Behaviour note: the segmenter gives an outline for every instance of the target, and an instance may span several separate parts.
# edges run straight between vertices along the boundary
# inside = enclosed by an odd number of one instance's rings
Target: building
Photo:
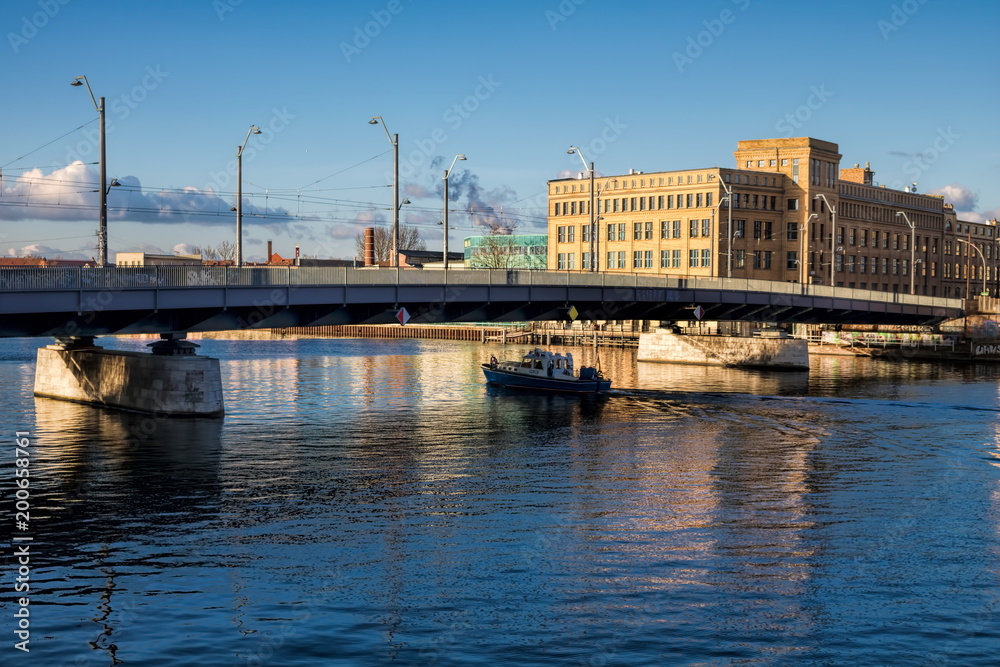
[[[152,254],[141,252],[120,252],[116,254],[116,266],[123,267],[160,266],[185,265],[202,265],[202,255],[166,255]]]
[[[547,269],[548,234],[495,234],[489,235],[466,237],[464,241],[464,263],[469,268],[532,269]]]
[[[841,169],[838,144],[807,137],[740,141],[734,154],[737,168],[707,168],[649,173],[637,172],[595,180],[592,192],[589,179],[558,179],[549,182],[549,270],[591,270],[757,279],[821,284],[882,291],[957,297],[975,294],[998,280],[997,224],[958,221],[953,208],[940,197],[917,193],[915,186],[902,191],[876,184],[870,165]],[[590,210],[594,211],[595,233],[591,235]]]

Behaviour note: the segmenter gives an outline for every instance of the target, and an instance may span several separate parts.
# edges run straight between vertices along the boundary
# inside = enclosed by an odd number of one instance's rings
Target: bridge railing
[[[963,304],[959,299],[754,279],[664,275],[654,274],[491,269],[404,269],[333,267],[228,267],[185,265],[171,266],[92,268],[0,268],[0,291],[108,290],[220,286],[233,287],[253,287],[315,285],[505,285],[588,286],[615,288],[690,289],[773,293],[954,308],[961,308]]]

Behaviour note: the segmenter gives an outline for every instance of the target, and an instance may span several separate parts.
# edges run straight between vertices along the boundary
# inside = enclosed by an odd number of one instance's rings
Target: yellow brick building
[[[582,178],[549,181],[548,244],[549,270],[604,271],[743,278],[812,283],[886,291],[956,297],[981,291],[984,283],[996,280],[1000,254],[996,247],[996,224],[958,222],[952,208],[939,197],[877,186],[870,166],[841,169],[838,144],[807,137],[740,141],[735,152],[736,168],[710,168],[648,173],[636,172],[593,180]],[[596,232],[591,235],[591,208]]]

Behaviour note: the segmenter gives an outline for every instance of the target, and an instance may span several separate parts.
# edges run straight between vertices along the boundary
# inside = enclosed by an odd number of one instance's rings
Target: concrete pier
[[[809,370],[808,344],[805,340],[786,337],[753,337],[705,336],[676,334],[667,329],[659,329],[653,332],[640,334],[637,360],[642,361],[738,367],[749,367],[791,370]]]
[[[152,344],[153,354],[128,351],[107,350],[93,344],[93,337],[61,339],[55,344],[38,350],[35,373],[34,395],[128,410],[174,416],[223,416],[224,406],[219,359],[193,355],[195,344],[165,336],[163,341]]]

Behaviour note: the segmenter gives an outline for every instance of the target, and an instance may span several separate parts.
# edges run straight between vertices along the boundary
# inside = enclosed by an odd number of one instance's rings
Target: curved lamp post
[[[595,196],[595,174],[594,163],[590,161],[589,168],[586,160],[585,160],[579,147],[571,146],[567,153],[570,154],[576,153],[580,158],[583,163],[585,170],[589,171],[590,185],[590,227],[590,270],[596,272],[595,237],[595,212],[594,208]]]
[[[910,294],[915,294],[915,225],[910,220],[904,211],[897,211],[895,215],[903,218],[911,229],[910,252],[911,256],[910,267]]]
[[[238,146],[236,155],[237,159],[237,184],[236,207],[236,255],[235,262],[237,267],[243,266],[242,241],[242,154],[249,140],[251,134],[262,134],[261,130],[256,125],[251,125],[242,145]]]
[[[832,228],[831,233],[831,246],[830,279],[830,287],[836,286],[835,275],[836,239],[837,226],[836,225],[836,209],[829,202],[824,194],[819,193],[814,196],[814,200],[822,200],[830,211]]]
[[[964,239],[956,238],[956,241],[969,245],[972,248],[977,251],[980,256],[983,268],[983,285],[982,294],[987,294],[986,281],[986,262],[985,257],[981,249],[976,245]],[[967,292],[966,299],[970,296]]]
[[[370,119],[369,124],[376,125],[381,124],[393,148],[394,157],[393,168],[393,224],[391,250],[391,267],[398,267],[399,241],[399,211],[400,207],[399,194],[399,155],[398,134],[394,134],[390,135],[386,126],[384,120],[381,116],[374,116]]]
[[[444,171],[443,182],[443,196],[444,200],[443,215],[443,266],[446,271],[448,268],[448,247],[449,225],[449,176],[455,164],[458,160],[467,160],[465,154],[458,154],[454,158],[450,168]]]
[[[86,76],[77,76],[70,85],[77,86],[85,85],[99,114],[99,163],[100,181],[99,185],[100,197],[100,218],[98,234],[98,267],[107,267],[107,199],[108,189],[106,173],[106,143],[105,120],[105,97],[95,98]]]

